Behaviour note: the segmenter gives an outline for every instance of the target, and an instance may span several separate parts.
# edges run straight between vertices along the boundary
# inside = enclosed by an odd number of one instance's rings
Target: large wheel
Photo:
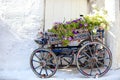
[[[102,39],[97,38],[99,39],[93,39],[93,41],[89,40],[91,39],[85,39],[80,42],[78,46],[81,47],[90,42],[94,42],[92,41],[96,42],[104,43],[100,40]]]
[[[38,77],[43,78],[48,78],[54,75],[56,72],[58,66],[56,56],[52,51],[45,49],[37,49],[34,51],[33,52],[30,58],[30,65],[33,71]]]
[[[59,64],[59,68],[67,68],[71,65],[72,65],[74,58],[74,54],[65,54],[60,56]]]
[[[82,47],[78,52],[76,60],[77,62],[77,67],[80,72],[84,75],[89,77],[91,76],[96,77],[96,76],[100,77],[104,75],[110,70],[112,63],[112,55],[110,50],[103,44],[99,42],[90,42],[88,43],[83,46]]]
[[[85,39],[81,41],[80,42],[78,46],[81,47],[90,42],[92,41],[89,39]]]

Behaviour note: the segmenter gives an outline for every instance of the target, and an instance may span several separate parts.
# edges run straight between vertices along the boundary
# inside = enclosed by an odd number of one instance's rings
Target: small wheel
[[[45,49],[37,49],[34,51],[33,52],[30,58],[30,65],[33,71],[38,77],[43,78],[48,78],[54,75],[56,72],[58,66],[56,56],[52,51]]]
[[[99,42],[90,42],[86,44],[85,44],[78,52],[76,60],[77,62],[77,67],[80,72],[84,75],[89,77],[91,76],[96,77],[96,76],[100,77],[104,75],[110,70],[112,63],[112,55],[110,50],[103,44]]]
[[[72,64],[74,59],[74,55],[72,54],[64,54],[66,55],[62,55],[60,56],[59,65],[60,68],[67,68]]]

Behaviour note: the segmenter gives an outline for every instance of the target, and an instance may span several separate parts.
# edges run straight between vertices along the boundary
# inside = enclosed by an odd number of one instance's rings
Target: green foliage
[[[51,32],[57,34],[62,41],[63,41],[63,45],[66,46],[67,46],[70,41],[71,41],[71,36],[72,38],[75,34],[74,30],[75,31],[77,29],[89,29],[87,30],[92,31],[96,28],[101,28],[101,27],[106,30],[108,27],[108,23],[104,17],[98,14],[94,14],[96,15],[86,15],[83,17],[81,17],[77,19],[65,22],[66,23],[62,23],[58,22],[53,25],[52,29],[48,30],[48,32]]]
[[[62,43],[62,45],[67,46],[68,46],[68,45],[70,41],[68,40],[64,40]]]
[[[104,17],[99,15],[100,14],[95,14],[97,15],[88,15],[84,17],[85,20],[88,24],[88,29],[91,30],[92,30],[96,27],[104,27],[102,28],[107,29],[108,25],[108,23]],[[104,24],[106,26],[101,26],[101,24]]]

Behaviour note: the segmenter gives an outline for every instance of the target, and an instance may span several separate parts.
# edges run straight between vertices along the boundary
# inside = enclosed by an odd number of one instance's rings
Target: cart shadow
[[[74,78],[72,77],[77,78],[88,78],[84,76],[78,71],[78,69],[77,68],[72,66],[73,67],[62,69],[58,69],[56,73],[52,78]]]

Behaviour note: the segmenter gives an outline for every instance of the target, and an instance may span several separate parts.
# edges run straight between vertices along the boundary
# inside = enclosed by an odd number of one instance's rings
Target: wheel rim
[[[60,56],[59,64],[60,68],[68,68],[73,62],[74,56],[72,54],[70,55],[71,54],[67,55],[68,54]]]
[[[54,75],[57,69],[58,65],[57,66],[56,55],[55,57],[54,53],[51,52],[51,51],[43,49],[37,49],[39,50],[35,50],[31,56],[30,60],[30,64],[33,71],[38,77],[43,78],[48,78]]]
[[[77,60],[77,65],[78,69],[83,75],[87,76],[91,76],[95,77],[96,76],[100,77],[107,73],[111,67],[112,61],[112,56],[110,50],[104,45],[98,42],[91,42],[89,43],[88,43],[82,47],[79,51],[77,55],[77,59],[76,62]]]

